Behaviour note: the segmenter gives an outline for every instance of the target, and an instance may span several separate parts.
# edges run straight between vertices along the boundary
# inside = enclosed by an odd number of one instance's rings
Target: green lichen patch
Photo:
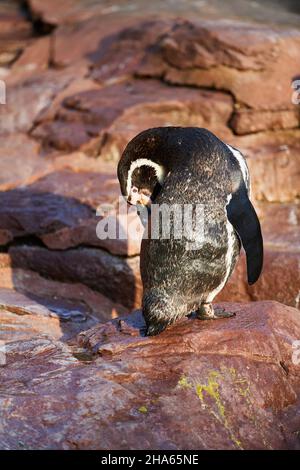
[[[148,413],[148,408],[146,406],[143,406],[139,407],[138,411],[141,413],[145,414]]]
[[[193,388],[193,384],[188,381],[187,377],[183,376],[179,379],[178,383],[179,387],[184,388]]]

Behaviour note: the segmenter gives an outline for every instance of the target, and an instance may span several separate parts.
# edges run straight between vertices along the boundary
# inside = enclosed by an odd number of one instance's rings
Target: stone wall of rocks
[[[165,12],[145,18],[144,4],[129,13],[124,2],[118,3],[119,8],[92,1],[88,9],[84,2],[72,1],[63,5],[35,0],[27,2],[28,18],[22,16],[18,4],[3,11],[1,18],[1,76],[7,87],[7,104],[0,107],[0,129],[2,143],[0,151],[0,240],[3,253],[9,253],[11,277],[16,269],[35,273],[52,280],[70,283],[77,282],[129,308],[139,305],[141,293],[138,263],[139,243],[99,241],[94,230],[99,219],[94,210],[102,203],[116,204],[119,194],[116,172],[116,164],[125,145],[136,133],[148,127],[162,125],[191,125],[207,127],[228,142],[240,148],[246,155],[252,176],[252,194],[262,222],[266,251],[265,270],[259,282],[251,288],[246,284],[244,258],[240,262],[229,284],[220,295],[220,299],[241,301],[273,299],[299,308],[299,248],[300,141],[299,107],[292,103],[292,80],[300,70],[300,34],[298,30],[228,20],[192,19],[189,9],[179,18]]]
[[[291,343],[300,327],[300,237],[299,233],[300,159],[300,107],[292,103],[292,81],[300,75],[300,30],[280,24],[279,18],[293,24],[292,17],[274,13],[277,24],[271,24],[262,5],[261,16],[266,22],[243,21],[249,14],[245,1],[239,2],[243,15],[224,20],[224,2],[170,2],[83,1],[29,0],[0,3],[0,79],[6,83],[6,104],[0,104],[0,339],[8,344],[8,367],[1,367],[7,400],[0,436],[1,448],[197,448],[286,448],[299,446],[299,422],[294,418],[299,400],[299,375],[291,361]],[[96,236],[97,206],[109,205],[113,214],[120,194],[115,165],[129,139],[146,127],[175,125],[207,127],[231,145],[239,147],[246,155],[252,177],[252,197],[262,223],[265,245],[264,274],[254,286],[247,286],[244,255],[217,300],[235,302],[263,301],[242,306],[230,304],[242,317],[204,329],[188,321],[155,340],[142,339],[134,328],[116,320],[103,326],[98,324],[124,314],[140,305],[142,290],[139,272],[139,240],[101,240]],[[194,431],[190,439],[185,440],[186,429],[174,417],[178,412],[177,400],[193,402],[193,408],[181,408],[180,421],[191,420]],[[159,427],[156,436],[150,433],[147,419]],[[182,358],[178,360],[178,338],[183,336]],[[97,406],[105,401],[100,428]],[[35,396],[34,402],[22,393],[28,386]],[[16,372],[25,368],[29,385]],[[163,384],[152,371],[163,370]],[[200,421],[205,433],[196,431]],[[55,424],[56,434],[48,430]]]

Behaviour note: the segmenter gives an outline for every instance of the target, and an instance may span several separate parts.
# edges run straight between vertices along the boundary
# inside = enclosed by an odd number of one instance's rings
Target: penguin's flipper
[[[248,282],[250,285],[255,283],[258,279],[261,273],[263,264],[263,241],[260,224],[254,208],[250,201],[245,187],[240,187],[238,191],[232,194],[232,197],[230,201],[226,206],[228,219],[236,231],[246,252],[247,264],[247,270]]]

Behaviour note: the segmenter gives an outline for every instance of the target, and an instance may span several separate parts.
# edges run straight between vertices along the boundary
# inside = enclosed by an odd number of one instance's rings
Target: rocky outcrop
[[[239,128],[246,123],[241,117],[240,108],[248,108],[248,120],[252,109],[258,130],[272,128],[276,119],[279,127],[299,127],[299,120],[291,116],[283,123],[282,116],[282,110],[294,109],[291,100],[291,82],[298,76],[300,63],[297,51],[300,43],[300,35],[298,31],[276,32],[266,27],[225,21],[219,23],[216,29],[214,21],[193,22],[176,22],[170,31],[161,37],[145,55],[143,63],[138,71],[139,75],[162,77],[167,83],[210,87],[229,91],[235,98],[238,109],[232,122],[234,131],[252,132],[251,123],[249,128]],[[267,117],[266,111],[272,111],[276,115]],[[263,111],[262,115],[255,112],[258,110]]]
[[[42,141],[44,145],[51,145],[60,150],[68,151],[86,147],[89,142],[89,150],[111,160],[118,160],[128,141],[135,135],[143,129],[159,125],[174,125],[179,121],[186,125],[214,128],[216,133],[223,135],[229,134],[226,124],[231,115],[232,105],[231,98],[225,94],[194,90],[189,88],[179,88],[175,93],[173,89],[154,80],[127,80],[120,83],[96,89],[84,91],[65,98],[55,115],[55,120],[49,122],[46,114],[46,121],[39,119],[31,135]]]
[[[292,346],[300,337],[300,318],[297,310],[272,302],[244,304],[222,304],[226,309],[237,314],[234,318],[209,322],[186,318],[156,337],[143,337],[144,322],[139,311],[128,316],[82,332],[70,346],[45,335],[9,342],[6,346],[6,365],[0,367],[1,387],[1,418],[0,445],[2,449],[245,449],[300,449],[299,428],[300,366],[297,362],[297,350]]]
[[[15,3],[9,2],[2,2],[0,14],[0,67],[3,67],[11,65],[21,53],[24,48],[29,44],[32,36],[32,26],[30,22],[26,20]]]
[[[299,449],[300,367],[296,340],[300,341],[299,140],[299,107],[292,103],[292,80],[299,77],[299,29],[274,27],[274,23],[300,24],[297,16],[283,11],[279,3],[271,18],[267,7],[240,1],[238,13],[230,2],[206,2],[140,1],[130,5],[125,1],[87,2],[83,0],[57,1],[27,0],[23,2],[0,2],[0,80],[6,80],[6,104],[0,103],[0,367],[1,449]],[[145,128],[165,125],[204,126],[245,153],[252,177],[252,198],[261,221],[265,243],[264,273],[254,286],[247,286],[243,253],[230,280],[217,299],[228,310],[236,313],[236,317],[209,323],[187,317],[157,337],[145,338],[142,312],[128,313],[141,305],[142,289],[139,271],[139,256],[142,227],[133,211],[128,219],[136,228],[138,237],[126,239],[126,212],[118,214],[119,188],[115,166],[128,140]],[[123,238],[99,238],[99,225],[106,216],[116,221],[115,229]],[[246,17],[266,21],[270,26],[240,21]],[[234,14],[235,20],[223,21]]]

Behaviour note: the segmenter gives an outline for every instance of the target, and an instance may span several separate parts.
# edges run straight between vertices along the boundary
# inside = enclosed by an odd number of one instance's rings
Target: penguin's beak
[[[151,195],[149,191],[145,190],[141,190],[139,191],[137,187],[132,187],[130,191],[130,193],[127,199],[127,202],[132,205],[141,205],[146,206],[152,203],[150,197]]]

